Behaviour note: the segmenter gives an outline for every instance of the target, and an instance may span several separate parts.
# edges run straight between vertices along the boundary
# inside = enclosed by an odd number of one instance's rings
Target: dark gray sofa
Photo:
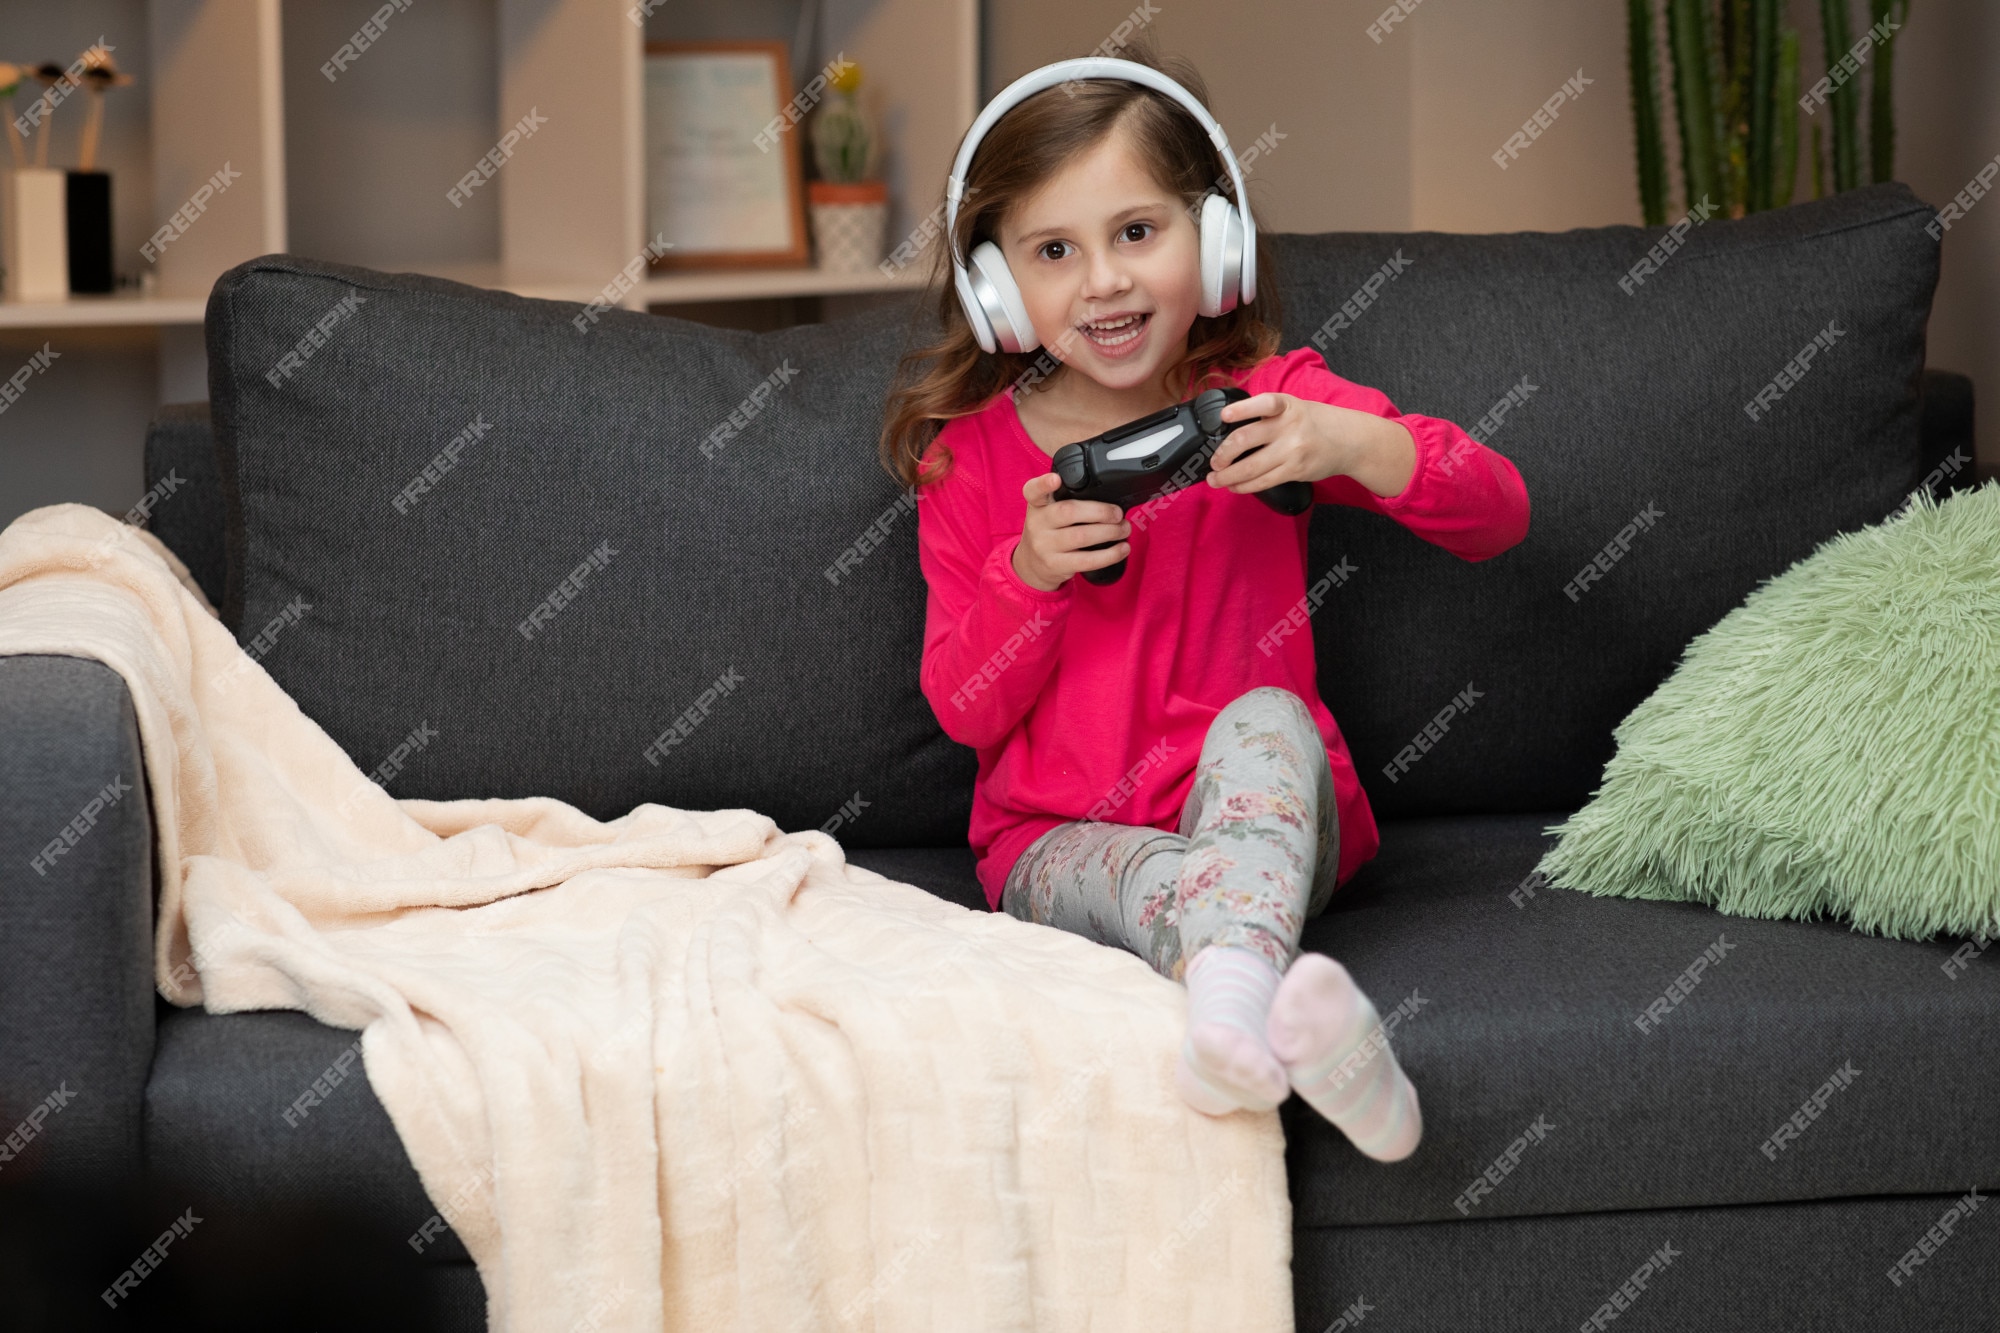
[[[1381,825],[1382,849],[1308,929],[1304,945],[1342,958],[1385,1011],[1403,1006],[1392,1040],[1424,1099],[1426,1139],[1404,1164],[1371,1163],[1295,1101],[1286,1107],[1298,1329],[1990,1329],[2000,1302],[2000,1215],[1974,1208],[1922,1262],[1888,1273],[1969,1190],[2000,1187],[2000,954],[1945,968],[1960,943],[1873,940],[1834,922],[1766,922],[1553,889],[1530,876],[1552,825],[1591,796],[1621,717],[1668,675],[1688,641],[1823,539],[1882,519],[1915,487],[1970,484],[1971,384],[1922,367],[1937,257],[1928,208],[1901,186],[1879,186],[1741,221],[1710,222],[1629,294],[1618,283],[1662,233],[1629,228],[1502,236],[1287,234],[1269,237],[1288,348],[1315,338],[1337,372],[1472,428],[1520,467],[1533,503],[1527,540],[1495,560],[1468,565],[1374,514],[1322,507],[1311,522],[1308,579],[1344,558],[1357,570],[1313,616],[1322,692],[1348,740]],[[370,772],[421,724],[436,734],[387,778],[397,796],[556,795],[604,818],[642,802],[761,809],[789,829],[830,823],[855,862],[984,911],[964,837],[974,762],[941,732],[916,686],[924,604],[912,507],[874,461],[881,400],[895,356],[929,316],[911,307],[756,336],[617,311],[579,333],[574,307],[274,255],[225,274],[207,311],[212,403],[164,409],[147,441],[147,481],[179,477],[151,518],[247,643],[298,597],[312,610],[268,638],[262,664]],[[179,1303],[219,1326],[294,1305],[442,1328],[482,1326],[481,1285],[456,1237],[410,1244],[434,1213],[364,1077],[347,1079],[300,1125],[282,1114],[354,1039],[296,1012],[211,1016],[158,1002],[148,964],[154,867],[147,805],[124,801],[46,875],[28,862],[114,772],[138,780],[139,742],[123,682],[93,661],[0,657],[0,1133],[65,1082],[76,1094],[0,1172],[0,1243],[27,1289],[94,1294],[185,1206],[210,1219],[162,1268],[129,1319]],[[1383,768],[1469,682],[1478,702],[1393,782]],[[612,550],[556,619],[521,628],[551,588],[604,542]],[[1839,336],[1755,418],[1745,408],[1830,321]],[[1761,1145],[1846,1066],[1859,1070],[1780,1152]],[[1634,1021],[1707,951],[1715,959],[1660,1022]],[[1333,314],[1399,251],[1406,266],[1341,325]],[[732,671],[741,681],[692,715],[705,687]],[[439,463],[444,446],[481,419],[478,438]],[[646,753],[681,718],[680,742]]]

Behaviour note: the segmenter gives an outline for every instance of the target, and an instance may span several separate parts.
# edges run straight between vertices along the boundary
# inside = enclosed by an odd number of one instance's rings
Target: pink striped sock
[[[1422,1135],[1421,1110],[1416,1093],[1390,1047],[1375,1007],[1340,963],[1322,954],[1302,953],[1292,963],[1272,1000],[1267,1021],[1268,1045],[1286,1067],[1292,1089],[1368,1156],[1388,1163],[1402,1159],[1414,1151]]]
[[[1268,1045],[1265,1034],[1266,1019],[1281,978],[1270,962],[1257,952],[1239,947],[1210,945],[1196,952],[1183,971],[1188,991],[1188,1027],[1176,1073],[1177,1086],[1185,1099],[1207,1115],[1221,1115],[1240,1109],[1261,1111],[1274,1108],[1290,1094],[1285,1069]]]

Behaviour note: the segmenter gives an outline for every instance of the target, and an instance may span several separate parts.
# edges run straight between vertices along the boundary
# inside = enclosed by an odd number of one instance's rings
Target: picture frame
[[[786,42],[774,40],[657,40],[645,43],[644,124],[646,235],[663,236],[672,247],[649,261],[652,270],[809,267],[811,263],[799,141],[804,128],[794,122],[771,134],[790,100],[790,64]]]

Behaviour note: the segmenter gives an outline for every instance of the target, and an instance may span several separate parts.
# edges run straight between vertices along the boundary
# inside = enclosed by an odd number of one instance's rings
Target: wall
[[[497,15],[492,0],[427,0],[393,16],[394,40],[378,41],[329,81],[321,69],[380,7],[380,0],[286,0],[282,15],[289,246],[294,253],[385,270],[495,264],[500,260],[499,195],[495,189],[477,192],[456,208],[445,197],[457,164],[472,164],[492,147],[499,116]]]
[[[1897,55],[1898,178],[1907,181],[1922,199],[1940,207],[1963,189],[1982,166],[2000,156],[2000,8],[1990,0],[1926,0],[1912,7],[1905,45]],[[2000,470],[2000,330],[1994,313],[2000,308],[2000,200],[1988,199],[1944,234],[1940,283],[1930,326],[1930,365],[1972,374],[1978,397],[1978,452],[1983,471]]]
[[[1275,125],[1286,137],[1257,162],[1246,183],[1260,228],[1273,231],[1406,230],[1412,226],[1411,42],[1393,39],[1378,45],[1363,35],[1380,7],[1378,0],[1236,0],[1226,3],[1148,3],[1136,9],[1126,0],[990,0],[985,9],[983,81],[988,99],[1013,79],[1044,63],[1094,52],[1130,14],[1143,13],[1161,51],[1191,58],[1208,84],[1213,111],[1239,150]]]

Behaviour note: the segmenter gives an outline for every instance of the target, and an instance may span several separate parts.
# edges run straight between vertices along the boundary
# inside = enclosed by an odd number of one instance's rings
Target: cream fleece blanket
[[[0,534],[0,652],[94,657],[122,675],[136,705],[159,847],[156,983],[170,1002],[216,1012],[294,1008],[361,1035],[364,1067],[429,1195],[479,1265],[493,1330],[1291,1330],[1290,1212],[1277,1114],[1206,1118],[1184,1105],[1170,1084],[1186,993],[1132,956],[998,914],[974,913],[856,866],[821,832],[787,833],[749,809],[694,812],[647,804],[605,823],[552,799],[397,801],[370,782],[223,629],[177,559],[149,535],[80,505],[27,513]]]

